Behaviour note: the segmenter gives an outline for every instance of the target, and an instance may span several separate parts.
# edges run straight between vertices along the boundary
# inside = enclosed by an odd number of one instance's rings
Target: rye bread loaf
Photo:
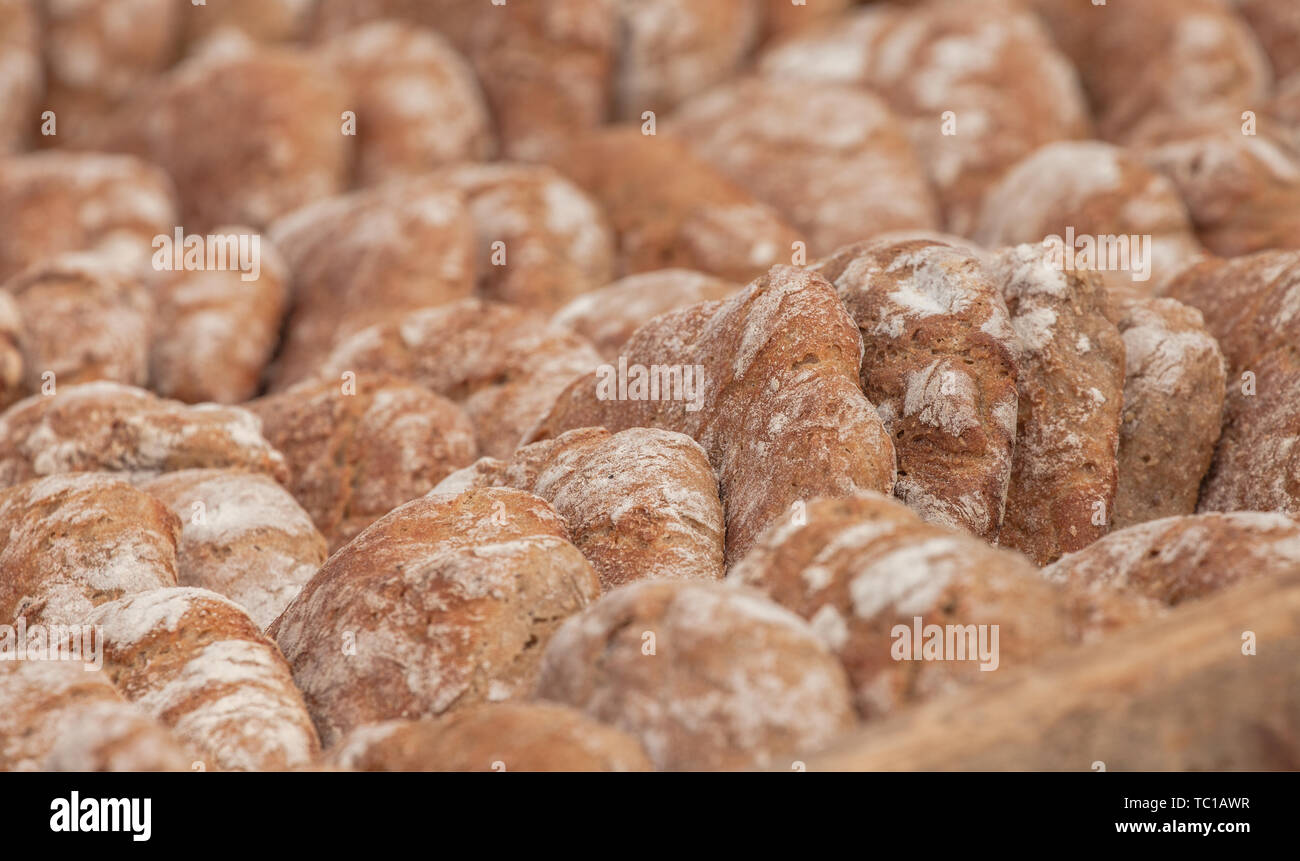
[[[268,631],[284,652],[324,743],[329,746],[358,726],[390,719],[430,716],[479,704],[521,697],[531,688],[543,648],[561,622],[599,596],[598,576],[568,539],[565,523],[542,499],[512,489],[483,488],[456,496],[440,495],[412,501],[381,518],[333,555]]]

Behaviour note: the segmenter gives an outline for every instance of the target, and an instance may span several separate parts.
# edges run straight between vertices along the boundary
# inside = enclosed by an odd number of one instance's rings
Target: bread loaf
[[[179,520],[159,501],[113,477],[101,474],[77,474],[45,477],[0,490],[0,604],[0,624],[13,624],[22,617],[28,625],[78,625],[95,606],[133,593],[177,585],[177,544],[181,532]]]
[[[167,588],[131,595],[98,607],[85,621],[101,628],[105,650],[105,670],[125,696],[165,724],[198,753],[204,770],[284,770],[311,762],[319,751],[319,741],[283,657],[241,608],[213,592],[191,588]]]
[[[425,494],[447,474],[471,462],[476,455],[473,427],[458,406],[420,386],[385,376],[364,374],[347,379],[308,380],[287,390],[250,403],[248,408],[259,417],[268,440],[284,455],[290,472],[288,487],[329,542],[330,550],[337,549],[375,520],[405,502]]]
[[[1004,250],[992,266],[994,281],[1001,283],[1020,350],[1017,437],[999,544],[1022,551],[1038,564],[1044,565],[1105,535],[1113,517],[1118,478],[1117,460],[1125,376],[1125,346],[1113,321],[1103,282],[1092,272],[1057,268],[1050,251],[1040,246],[1023,245]]]
[[[128,480],[142,481],[168,471],[204,467],[230,467],[265,473],[281,481],[289,477],[284,458],[263,439],[259,420],[251,413],[241,408],[210,405],[190,406],[158,398],[141,389],[107,382],[61,387],[56,394],[31,396],[0,415],[0,487],[12,485],[30,478],[58,473],[100,471],[120,473]]]
[[[559,396],[549,414],[532,429],[525,441],[546,439],[578,427],[604,427],[614,432],[633,427],[658,427],[687,434],[701,444],[716,471],[726,514],[727,563],[738,560],[761,533],[794,503],[811,497],[847,495],[862,490],[891,491],[895,480],[895,451],[877,413],[858,387],[863,342],[828,281],[813,273],[779,265],[725,302],[706,302],[659,316],[637,331],[623,349],[627,367],[680,369],[695,379],[689,397],[684,384],[671,395],[661,388],[659,400],[629,385],[614,389],[609,369],[577,378]]]
[[[587,718],[575,710],[550,703],[511,702],[482,705],[459,710],[437,720],[391,721],[363,726],[352,732],[330,752],[330,760],[342,767],[360,771],[515,772],[638,772],[651,770],[651,765],[636,738]]]
[[[569,381],[599,365],[599,357],[583,339],[552,325],[540,313],[513,306],[472,299],[410,313],[398,322],[373,327],[340,344],[324,364],[321,377],[333,379],[346,372],[388,374],[419,384],[460,404],[473,423],[481,453],[498,458],[508,457]]]
[[[415,310],[468,297],[474,289],[475,240],[473,226],[459,193],[427,179],[381,187],[332,198],[301,209],[277,221],[271,229],[272,240],[283,253],[293,276],[293,302],[286,336],[273,373],[273,388],[281,389],[319,371],[322,362],[336,343],[373,324],[398,319]]]
[[[703,450],[688,435],[652,428],[631,428],[612,435],[602,428],[578,429],[517,449],[508,465],[488,458],[450,476],[433,491],[458,493],[474,487],[511,486],[545,498],[567,522],[572,539],[600,576],[602,588],[606,590],[641,579],[672,578],[715,580],[723,578],[723,512],[711,466]]]
[[[729,575],[728,582],[753,587],[803,617],[844,664],[852,682],[857,706],[864,718],[878,718],[912,702],[934,697],[960,685],[993,679],[993,671],[1028,665],[1050,650],[1068,644],[1071,631],[1062,597],[1039,577],[1033,565],[1019,554],[990,547],[977,538],[922,522],[914,513],[881,495],[867,494],[849,498],[810,501],[800,515],[789,514],[777,523]],[[957,625],[961,653],[942,653],[946,660],[915,660],[924,654],[921,632],[931,625]],[[909,636],[899,638],[900,624]]]
[[[865,348],[859,376],[863,392],[876,407],[897,454],[899,476],[893,492],[928,521],[962,529],[993,541],[1001,525],[1016,436],[1018,348],[1000,286],[992,280],[977,257],[964,250],[924,240],[893,243],[877,240],[848,246],[812,268],[833,284],[860,331]]]
[[[56,771],[79,772],[190,771],[193,758],[170,731],[120,696],[104,672],[86,672],[81,663],[54,661],[0,661],[0,772]]]
[[[182,524],[177,554],[177,584],[214,591],[239,605],[260,629],[268,627],[322,564],[327,556],[327,544],[308,516],[286,489],[266,475],[223,469],[194,469],[169,473],[141,485],[141,489],[163,502]]]
[[[437,495],[409,502],[377,521],[332,556],[269,630],[288,660],[324,743],[329,746],[360,725],[398,718],[415,718],[518,697],[530,689],[543,648],[563,619],[584,607],[600,593],[596,574],[568,538],[563,520],[542,500],[514,489],[474,489],[459,496]]]
[[[854,725],[852,706],[845,672],[802,620],[752,591],[722,584],[681,581],[648,581],[619,588],[562,626],[546,648],[535,692],[539,698],[571,705],[591,717],[639,738],[656,769],[677,771],[772,767],[789,769],[798,758],[814,752]]]

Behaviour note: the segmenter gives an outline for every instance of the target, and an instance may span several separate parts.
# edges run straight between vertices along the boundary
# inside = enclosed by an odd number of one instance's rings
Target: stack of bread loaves
[[[1154,714],[1176,727],[1130,755],[1118,744],[1108,767],[1179,768],[1190,745],[1220,768],[1270,767],[1260,746],[1228,744],[1237,715],[1205,691],[1142,705],[1163,672],[1092,661],[1093,649],[1130,649],[1243,590],[1285,590],[1300,570],[1300,20],[1294,0],[878,0],[271,0],[194,4],[184,0],[0,1],[0,770],[799,770],[865,749],[896,766],[924,765],[926,719],[995,687],[1032,716],[1065,666],[1116,707],[1077,732],[1025,738],[1012,759],[978,728],[943,739],[955,762],[1089,768],[1093,747],[1126,737],[1114,714]],[[1300,746],[1300,710],[1261,698],[1253,718],[1284,751]],[[1280,603],[1247,606],[1241,628],[1268,630]],[[1226,661],[1240,644],[1216,641],[1205,660]]]

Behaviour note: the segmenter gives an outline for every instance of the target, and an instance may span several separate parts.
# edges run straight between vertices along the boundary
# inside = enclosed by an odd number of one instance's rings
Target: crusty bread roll
[[[1160,126],[1140,151],[1149,165],[1172,180],[1184,200],[1202,243],[1215,254],[1231,258],[1269,249],[1300,249],[1300,151],[1288,141],[1285,130],[1265,117],[1258,120],[1263,126],[1253,135],[1242,134],[1242,119],[1235,115],[1224,122],[1192,122]]]
[[[339,344],[320,370],[322,378],[337,380],[345,372],[387,374],[415,382],[458,403],[473,422],[480,452],[500,459],[510,456],[528,429],[542,416],[570,380],[597,367],[600,358],[585,340],[548,322],[539,312],[506,304],[470,299],[408,314],[399,321],[372,327]]]
[[[857,386],[863,347],[857,328],[829,283],[817,274],[780,265],[725,302],[706,302],[659,316],[639,329],[623,349],[627,366],[655,367],[691,371],[696,384],[693,393],[680,386],[655,400],[628,385],[625,393],[612,389],[609,369],[577,378],[560,394],[551,410],[530,432],[526,441],[546,439],[575,428],[604,427],[614,432],[633,427],[659,427],[687,434],[702,445],[717,473],[727,521],[727,564],[738,560],[770,523],[800,499],[851,494],[861,490],[891,491],[896,477],[894,450],[879,416]]]
[[[690,150],[684,141],[663,129],[649,136],[634,126],[614,126],[571,138],[565,147],[552,153],[551,162],[602,205],[617,236],[619,273],[624,275],[673,267],[694,269],[736,281],[747,281],[777,263],[790,262],[799,233],[776,210],[765,204]]]
[[[824,255],[843,245],[889,230],[938,228],[941,216],[929,180],[899,118],[876,96],[854,87],[768,78],[744,78],[709,91],[685,103],[667,126],[686,140],[696,152],[759,199],[771,205],[801,231],[811,255]]]
[[[613,0],[619,38],[614,85],[614,116],[619,120],[640,121],[645,110],[665,114],[688,98],[732,77],[744,62],[760,34],[762,11],[759,0],[714,0],[702,3],[695,0]]]
[[[1169,298],[1137,299],[1118,303],[1118,327],[1124,342],[1126,357],[1123,410],[1118,451],[1118,480],[1112,529],[1119,529],[1158,518],[1194,513],[1202,481],[1208,471],[1220,434],[1225,392],[1225,361],[1217,342],[1208,332],[1200,311]]]
[[[285,213],[340,192],[346,183],[352,137],[342,134],[343,112],[348,109],[345,86],[328,69],[294,49],[256,45],[241,39],[231,39],[182,62],[146,86],[137,88],[96,142],[100,148],[137,154],[167,171],[178,187],[184,226],[191,233],[206,233],[220,224],[248,224],[260,230]],[[214,122],[214,118],[236,118],[238,122]]]
[[[147,286],[137,277],[114,266],[101,255],[79,253],[65,254],[42,261],[3,284],[3,290],[15,299],[23,323],[19,339],[23,357],[25,393],[43,392],[49,385],[74,385],[102,380],[143,387],[149,378],[149,345],[154,328],[155,304]]]
[[[177,585],[177,545],[181,530],[179,520],[158,500],[107,474],[75,474],[44,477],[0,491],[0,624],[11,625],[20,617],[29,625],[78,625],[95,606],[133,593]]]
[[[135,706],[123,700],[104,672],[86,672],[82,663],[59,661],[0,661],[0,772],[123,772],[190,771],[195,757],[166,728]]]
[[[862,84],[883,96],[904,121],[943,205],[947,230],[969,236],[977,221],[985,192],[1020,158],[1049,142],[1087,136],[1090,128],[1087,106],[1074,69],[1058,51],[1039,20],[1017,0],[937,0],[903,8],[883,2],[804,31],[770,49],[759,63],[764,75],[813,87],[822,84]]]
[[[1285,515],[1260,512],[1235,512],[1166,517],[1118,530],[1078,552],[1069,554],[1043,570],[1043,576],[1067,589],[1074,603],[1094,605],[1094,628],[1110,631],[1127,625],[1131,620],[1114,616],[1103,608],[1117,596],[1147,602],[1159,609],[1210,596],[1243,580],[1291,570],[1300,562],[1300,523]]]
[[[395,21],[380,21],[340,33],[319,47],[321,60],[349,85],[348,107],[356,116],[355,181],[362,186],[416,176],[440,165],[461,161],[482,161],[496,149],[487,107],[476,77],[466,60],[438,32],[410,27]]]
[[[687,435],[655,428],[631,428],[612,435],[603,428],[578,429],[518,449],[508,464],[488,458],[449,476],[432,493],[458,493],[475,487],[508,486],[531,492],[547,500],[566,521],[573,540],[599,574],[603,590],[642,579],[671,578],[715,580],[723,578],[724,518],[712,469],[704,451]]]
[[[428,178],[338,196],[304,207],[276,221],[269,234],[286,259],[293,276],[293,305],[285,338],[273,372],[273,387],[282,389],[318,371],[322,361],[339,341],[373,324],[401,318],[415,310],[468,297],[474,290],[475,239],[473,225],[460,194]]]
[[[1069,230],[1077,237],[1151,237],[1148,258],[1135,267],[1132,257],[1105,258],[1098,267],[1109,286],[1138,295],[1158,294],[1167,280],[1203,253],[1177,187],[1168,178],[1148,168],[1137,154],[1099,141],[1070,141],[1048,144],[1020,160],[986,195],[975,238],[988,248],[1044,241],[1049,236],[1065,241]]]
[[[439,718],[413,721],[396,720],[362,726],[352,732],[329,752],[328,761],[342,768],[359,771],[508,772],[639,772],[653,768],[637,738],[599,723],[570,708],[551,703],[509,702],[473,706]]]
[[[1127,143],[1185,118],[1211,116],[1238,123],[1241,112],[1263,102],[1272,79],[1268,60],[1246,22],[1232,10],[1231,0],[1145,0],[1098,5],[1089,0],[1030,0],[1040,10],[1055,39],[1073,59],[1093,107],[1101,138]]]
[[[963,249],[925,240],[897,242],[873,240],[846,247],[812,268],[834,285],[861,334],[865,350],[859,375],[862,389],[881,417],[897,454],[899,477],[893,492],[927,521],[963,529],[993,541],[1001,525],[1016,436],[1018,349],[1001,290],[975,255]]]
[[[181,522],[181,535],[177,553],[177,580],[180,586],[208,589],[234,601],[263,630],[279,615],[327,557],[327,544],[306,513],[283,486],[264,474],[222,469],[193,469],[169,473],[141,485],[141,489],[163,502]]]
[[[570,329],[587,339],[605,359],[616,360],[623,345],[638,327],[650,319],[663,313],[701,302],[727,298],[738,291],[742,285],[703,273],[690,270],[669,268],[629,275],[602,288],[578,296],[554,314],[552,322]]]
[[[92,145],[123,99],[167,68],[175,59],[179,49],[181,4],[166,0],[99,0],[93,3],[39,1],[44,47],[46,88],[41,100],[41,110],[53,110],[57,117],[57,136],[39,138],[44,143],[80,148]],[[34,130],[37,122],[33,117],[27,121]]]
[[[291,388],[249,403],[247,407],[259,417],[266,437],[284,455],[290,471],[288,487],[329,542],[331,550],[339,548],[375,520],[405,502],[425,494],[447,474],[471,462],[476,454],[473,426],[458,406],[424,388],[395,378],[362,373],[349,378],[307,380]]]
[[[536,689],[537,697],[571,705],[590,717],[639,737],[656,769],[678,771],[774,767],[789,769],[797,758],[815,752],[855,724],[845,670],[802,620],[753,591],[723,584],[686,581],[647,581],[619,588],[562,626],[546,648]]]
[[[497,163],[456,165],[438,172],[437,179],[464,194],[476,237],[477,292],[484,298],[551,312],[576,296],[608,283],[614,272],[614,237],[598,204],[552,168],[540,165]]]
[[[175,192],[171,179],[160,168],[129,156],[83,153],[47,152],[0,158],[0,282],[6,281],[33,265],[61,253],[99,249],[112,252],[129,262],[148,261],[155,235],[171,234],[178,221]]]
[[[108,382],[59,387],[56,394],[30,396],[0,415],[0,488],[38,476],[71,472],[101,471],[119,473],[129,481],[143,481],[164,472],[201,467],[230,467],[265,473],[283,482],[288,476],[284,458],[262,437],[260,421],[247,410],[208,404],[191,406],[159,398],[143,390]]]
[[[1300,450],[1295,446],[1296,428],[1300,426],[1300,361],[1295,352],[1300,339],[1300,316],[1296,315],[1300,294],[1300,252],[1271,251],[1234,259],[1206,261],[1182,274],[1169,288],[1169,295],[1199,309],[1211,334],[1218,340],[1227,363],[1227,389],[1223,429],[1213,464],[1203,486],[1198,511],[1276,511],[1300,516]]]
[[[157,317],[150,351],[151,387],[160,395],[189,403],[208,402],[238,404],[258,394],[264,371],[278,345],[283,318],[288,308],[290,272],[270,239],[245,226],[221,226],[213,232],[224,243],[231,239],[248,247],[250,263],[256,253],[255,271],[242,272],[238,261],[223,269],[181,270],[161,273],[152,284]]]
[[[568,538],[564,522],[542,499],[512,489],[486,488],[454,496],[432,496],[410,502],[377,521],[332,556],[269,630],[288,660],[324,743],[329,746],[360,725],[396,718],[415,718],[522,696],[531,688],[542,650],[563,619],[586,606],[600,593],[597,575]]]
[[[1041,579],[1033,565],[1020,554],[993,548],[975,537],[925,523],[901,504],[875,493],[847,498],[812,500],[801,513],[784,516],[731,572],[727,581],[756,588],[807,620],[819,637],[842,660],[851,680],[858,709],[865,719],[878,718],[910,703],[940,695],[961,685],[994,678],[991,671],[1026,666],[1051,649],[1066,645],[1073,634],[1061,595]],[[913,661],[921,644],[900,649],[897,624],[913,632],[919,616],[922,625],[960,625],[977,639],[962,639],[963,655],[945,653],[946,660]]]
[[[319,740],[283,657],[242,609],[229,600],[205,589],[165,588],[131,595],[99,606],[85,621],[103,631],[105,670],[125,696],[174,730],[176,735],[199,754],[204,770],[283,770],[310,763],[319,752]]]
[[[1002,528],[998,540],[1001,545],[1020,550],[1042,566],[1105,535],[1113,517],[1118,477],[1117,460],[1125,376],[1125,346],[1116,326],[1110,319],[1111,308],[1103,282],[1092,272],[1058,268],[1051,252],[1040,245],[1022,245],[1003,250],[990,269],[1006,300],[1020,353],[1017,436]]]
[[[318,0],[315,21],[316,35],[333,35],[372,18],[394,18],[438,31],[450,39],[473,64],[490,105],[505,157],[535,161],[576,131],[595,127],[604,120],[611,100],[617,32],[612,0],[548,0],[541,2],[492,3],[475,0]]]

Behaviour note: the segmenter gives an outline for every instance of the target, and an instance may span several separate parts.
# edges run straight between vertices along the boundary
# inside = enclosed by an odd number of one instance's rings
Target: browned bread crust
[[[596,573],[568,539],[564,521],[541,499],[514,489],[483,488],[456,496],[438,495],[412,501],[380,519],[333,555],[269,630],[285,654],[324,743],[329,746],[357,726],[389,719],[429,716],[481,703],[519,697],[531,688],[543,647],[562,621],[598,597],[600,589]]]
[[[814,273],[780,265],[725,302],[708,302],[659,316],[638,330],[624,348],[628,366],[698,366],[704,371],[696,399],[623,399],[598,385],[602,374],[594,372],[573,381],[526,440],[548,439],[573,428],[604,427],[614,432],[633,427],[657,427],[685,433],[701,444],[717,472],[727,519],[727,564],[738,560],[768,525],[800,499],[851,494],[861,490],[891,491],[895,478],[894,450],[876,412],[857,386],[863,347],[856,327],[828,282]]]
[[[641,772],[653,769],[639,741],[633,736],[594,721],[573,709],[552,703],[510,702],[473,706],[436,719],[385,722],[358,727],[329,752],[329,761],[343,768],[360,771],[505,772]]]
[[[680,771],[765,767],[790,768],[797,757],[814,752],[854,725],[851,697],[843,669],[802,620],[753,591],[724,584],[687,581],[647,581],[619,588],[564,625],[547,646],[536,688],[536,697],[572,705],[588,716],[638,737],[657,769]]]

